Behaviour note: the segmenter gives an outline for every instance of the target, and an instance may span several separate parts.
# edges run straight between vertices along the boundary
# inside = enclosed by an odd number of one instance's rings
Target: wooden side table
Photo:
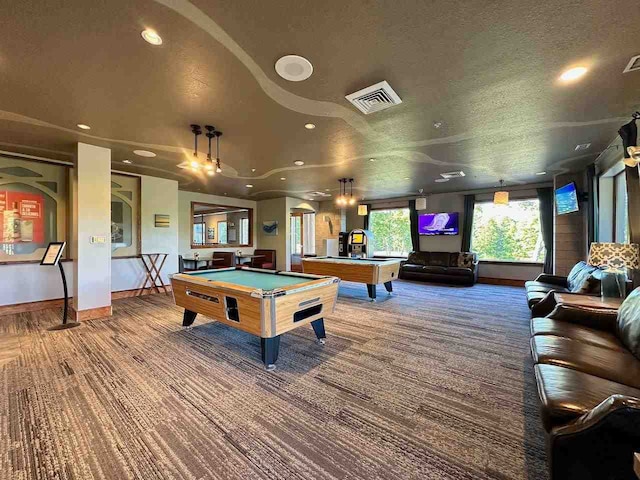
[[[160,288],[164,289],[164,294],[168,294],[169,292],[161,277],[161,271],[167,258],[168,254],[164,253],[150,253],[140,255],[143,264],[146,271],[145,279],[138,293],[138,296],[142,294],[149,283],[149,287],[157,293],[161,293]]]
[[[554,296],[557,304],[562,304],[570,306],[590,308],[613,310],[618,310],[624,300],[620,298],[603,298],[600,296],[596,296],[580,294],[555,292]]]

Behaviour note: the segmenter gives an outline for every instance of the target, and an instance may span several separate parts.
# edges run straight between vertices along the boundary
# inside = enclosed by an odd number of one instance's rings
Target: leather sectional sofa
[[[551,291],[590,294],[592,295],[600,293],[600,283],[602,270],[595,266],[589,265],[585,262],[581,261],[574,266],[568,276],[558,276],[541,273],[534,281],[527,281],[525,284],[528,305],[532,312],[533,316],[543,316],[549,313],[555,305]]]
[[[409,255],[406,261],[402,262],[399,275],[400,278],[404,279],[435,282],[442,282],[452,284],[472,285],[476,283],[478,278],[478,260],[476,254],[468,252],[439,252],[413,251]]]
[[[547,432],[550,479],[555,480],[631,480],[636,478],[633,472],[633,454],[640,451],[640,288],[628,295],[617,315],[613,310],[577,308],[559,304],[547,317],[531,319],[531,347],[544,427]]]

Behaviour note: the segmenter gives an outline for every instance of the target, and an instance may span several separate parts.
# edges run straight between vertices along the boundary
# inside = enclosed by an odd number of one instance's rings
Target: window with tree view
[[[506,205],[496,205],[492,202],[476,203],[474,212],[471,250],[477,253],[480,260],[508,261],[519,262],[544,262],[545,250],[541,234],[539,211],[539,202],[536,198],[525,200],[512,200]]]
[[[371,210],[369,218],[369,229],[372,233],[374,237],[374,242],[373,251],[374,255],[387,256],[407,256],[412,249],[409,211],[408,207],[399,209],[379,210]]]

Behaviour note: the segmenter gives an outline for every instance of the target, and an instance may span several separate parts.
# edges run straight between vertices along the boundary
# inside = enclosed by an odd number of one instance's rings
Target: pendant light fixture
[[[501,190],[494,193],[494,198],[493,203],[497,205],[505,205],[509,204],[509,192],[504,190],[504,180],[501,179],[499,182],[500,182],[500,186]]]
[[[336,199],[336,204],[340,206],[345,206],[349,205],[352,206],[356,204],[356,200],[353,196],[353,185],[354,179],[342,178],[338,179],[340,186],[340,191],[338,196]],[[350,192],[351,193],[347,194],[347,183],[351,184],[350,185]]]
[[[206,136],[208,140],[208,150],[207,159],[206,163],[205,168],[207,175],[211,176],[215,175],[214,166],[211,154],[211,140],[215,135],[215,128],[210,125],[206,125],[205,128],[207,131]]]
[[[200,125],[192,124],[191,126],[191,130],[194,136],[194,148],[193,157],[190,163],[191,168],[195,171],[198,171],[200,167],[200,161],[198,157],[198,137],[202,132]]]
[[[220,143],[219,141],[222,134],[222,132],[218,131],[215,132],[216,140],[216,172],[218,173],[222,173],[221,163],[220,158]]]
[[[350,180],[349,178],[350,188],[350,196],[348,200],[348,204],[351,206],[355,205],[356,201],[356,200],[353,196],[353,184],[354,180],[352,177]]]

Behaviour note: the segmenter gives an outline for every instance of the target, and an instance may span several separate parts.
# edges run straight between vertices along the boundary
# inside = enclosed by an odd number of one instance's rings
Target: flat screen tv
[[[419,234],[428,236],[437,235],[458,235],[459,231],[458,222],[458,212],[452,212],[448,213],[439,213],[419,214],[418,223]]]
[[[575,183],[572,182],[555,190],[555,195],[556,211],[558,215],[566,214],[579,211],[578,195]]]

